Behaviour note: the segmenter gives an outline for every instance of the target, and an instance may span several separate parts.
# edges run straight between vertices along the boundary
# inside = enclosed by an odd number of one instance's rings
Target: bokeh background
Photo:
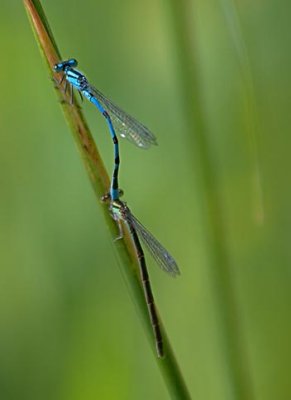
[[[291,112],[290,2],[272,0],[235,2],[231,0],[147,1],[42,0],[43,5],[63,57],[75,57],[92,82],[118,104],[149,126],[158,137],[159,147],[148,151],[140,151],[126,141],[121,142],[122,165],[120,182],[132,210],[178,260],[182,274],[177,280],[170,279],[148,259],[153,288],[162,317],[192,396],[198,399],[250,399],[291,399],[291,338],[290,207],[290,134]],[[167,399],[169,395],[128,292],[114,248],[70,132],[64,120],[43,60],[40,55],[21,1],[1,1],[0,24],[1,66],[0,133],[0,396],[2,400],[33,399]],[[105,123],[91,104],[84,103],[83,108],[107,167],[111,170],[112,148]],[[245,392],[234,392],[232,365],[239,370],[241,359],[250,378]],[[240,354],[232,355],[232,346],[238,333]]]

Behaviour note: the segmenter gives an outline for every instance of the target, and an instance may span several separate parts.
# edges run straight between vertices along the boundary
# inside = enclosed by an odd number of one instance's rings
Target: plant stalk
[[[85,167],[97,198],[97,202],[101,210],[113,240],[117,237],[117,228],[114,221],[109,214],[107,206],[100,203],[101,196],[108,192],[110,181],[102,160],[90,131],[78,104],[76,98],[71,105],[69,95],[60,91],[56,84],[56,90],[66,119],[70,127]],[[152,349],[155,355],[155,345],[142,286],[140,281],[138,265],[135,252],[128,232],[124,230],[125,235],[123,239],[118,241],[116,248],[121,263],[125,266],[124,270],[130,292],[131,298],[133,299],[144,327]],[[54,38],[43,9],[39,0],[24,0],[24,4],[31,22],[34,33],[43,55],[49,69],[50,77],[54,78],[52,71],[54,64],[60,61],[61,57]],[[171,398],[185,400],[190,399],[190,395],[179,367],[165,330],[161,324],[162,333],[164,341],[164,347],[166,356],[162,359],[155,357]]]

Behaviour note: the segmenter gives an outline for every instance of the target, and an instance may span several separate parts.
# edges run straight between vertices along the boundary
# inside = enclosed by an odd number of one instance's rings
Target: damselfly
[[[120,199],[112,200],[109,193],[106,195],[101,200],[110,202],[109,208],[112,216],[118,225],[120,234],[119,234],[118,239],[122,238],[123,236],[121,221],[124,221],[129,230],[135,249],[139,265],[141,280],[147,305],[155,340],[158,357],[163,357],[164,353],[163,346],[163,342],[158,315],[156,309],[148,273],[144,253],[139,238],[143,241],[158,264],[164,271],[174,277],[180,274],[179,269],[175,260],[168,252],[138,220],[131,212],[126,203],[121,201]]]
[[[98,90],[90,84],[85,76],[75,68],[78,64],[77,60],[73,59],[69,59],[56,64],[54,65],[54,71],[64,73],[59,83],[60,86],[65,79],[65,84],[64,91],[66,91],[69,84],[70,89],[71,103],[73,103],[73,88],[77,89],[80,95],[85,97],[94,104],[106,119],[114,145],[114,160],[115,162],[113,176],[110,192],[113,200],[118,198],[118,176],[120,161],[118,140],[114,128],[120,133],[121,137],[124,137],[139,147],[144,149],[157,144],[155,136],[143,125],[135,119],[115,105]]]
[[[147,148],[158,143],[157,142],[156,138],[150,130],[131,116],[117,106],[97,89],[90,84],[85,76],[74,67],[77,67],[78,63],[76,59],[70,59],[65,61],[55,64],[54,69],[55,72],[64,72],[60,85],[65,78],[71,89],[71,100],[72,98],[72,88],[74,87],[90,101],[97,106],[97,107],[101,112],[105,109],[111,117],[116,130],[120,133],[121,137],[125,137],[136,145],[141,148]]]

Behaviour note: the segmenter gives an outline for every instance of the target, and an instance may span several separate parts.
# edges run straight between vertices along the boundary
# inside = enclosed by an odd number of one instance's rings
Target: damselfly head
[[[109,192],[105,194],[101,197],[101,202],[104,203],[109,202],[111,199],[110,193]]]
[[[63,72],[68,68],[73,68],[77,66],[78,64],[77,60],[72,58],[61,62],[54,65],[53,70],[56,72]]]

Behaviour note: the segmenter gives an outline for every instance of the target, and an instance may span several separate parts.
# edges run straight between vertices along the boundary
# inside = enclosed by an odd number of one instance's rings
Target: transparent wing
[[[165,271],[170,274],[174,277],[180,274],[180,272],[176,262],[172,256],[168,252],[153,236],[133,215],[129,212],[127,216],[128,220],[130,221],[140,237],[145,244],[160,267]]]
[[[114,104],[105,96],[98,90],[94,86],[89,85],[90,91],[95,95],[98,100],[104,107],[108,112],[116,129],[119,133],[121,137],[125,137],[126,138],[137,146],[144,149],[148,148],[152,145],[157,145],[157,140],[153,133],[146,127],[124,111]]]

